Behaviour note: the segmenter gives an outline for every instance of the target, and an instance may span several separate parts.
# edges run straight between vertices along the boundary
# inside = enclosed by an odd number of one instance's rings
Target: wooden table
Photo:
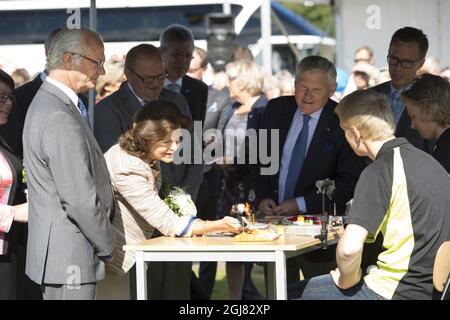
[[[137,300],[147,300],[147,283],[146,274],[147,262],[156,261],[164,262],[177,261],[224,261],[247,262],[269,262],[269,288],[270,298],[280,300],[287,300],[286,259],[301,254],[314,250],[320,249],[320,241],[310,236],[291,236],[285,235],[272,242],[236,242],[233,237],[200,237],[186,238],[162,237],[146,240],[138,244],[124,246],[124,251],[135,251],[136,257]],[[335,244],[338,239],[338,235],[329,233],[329,239],[328,244]],[[272,287],[275,282],[275,288]]]

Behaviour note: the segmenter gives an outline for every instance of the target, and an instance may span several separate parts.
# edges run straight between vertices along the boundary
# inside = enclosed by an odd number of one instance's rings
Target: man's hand
[[[297,204],[296,199],[288,199],[290,200],[286,200],[274,209],[274,213],[278,215],[279,214],[285,213],[290,215],[299,214],[300,214],[300,211]]]
[[[339,285],[340,276],[340,272],[339,268],[334,269],[336,270],[332,270],[331,269],[330,274],[336,286],[342,289],[345,289],[340,287],[342,286]]]
[[[332,270],[331,269],[330,274],[333,280],[337,287],[341,289],[348,289],[354,286],[359,283],[360,279],[361,281],[362,271],[360,267],[359,271],[352,282],[350,282],[344,283],[343,278],[342,280],[341,274],[339,268],[334,269],[336,270]]]
[[[272,199],[266,198],[268,199],[263,199],[260,203],[259,208],[264,214],[269,215],[274,215],[275,213],[275,209],[277,206],[277,204]]]

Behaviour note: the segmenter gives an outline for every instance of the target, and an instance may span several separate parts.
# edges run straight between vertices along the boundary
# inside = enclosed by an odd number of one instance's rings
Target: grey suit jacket
[[[208,97],[207,108],[203,127],[203,131],[213,128],[217,129],[222,132],[228,120],[229,116],[229,112],[228,112],[231,107],[232,100],[230,97],[228,89],[224,89],[219,91],[210,86],[208,89]]]
[[[121,86],[119,90],[101,101],[95,106],[94,112],[94,134],[103,152],[105,152],[118,141],[119,137],[128,130],[132,126],[134,114],[141,108],[140,103],[125,81]],[[203,166],[202,165],[184,164],[177,165],[171,164],[161,164],[162,180],[165,185],[186,187],[187,191],[195,201],[201,183]],[[167,89],[163,89],[160,95],[160,99],[173,103],[178,107],[179,111],[185,115],[190,116],[189,109],[185,98],[180,94],[175,93]]]
[[[62,284],[93,283],[104,278],[104,264],[98,257],[111,255],[113,247],[113,235],[110,220],[114,209],[113,194],[108,171],[104,157],[92,133],[77,108],[61,90],[48,82],[44,82],[32,102],[26,117],[23,136],[25,165],[27,172],[27,182],[29,193],[29,228],[27,250],[26,273],[35,283]]]

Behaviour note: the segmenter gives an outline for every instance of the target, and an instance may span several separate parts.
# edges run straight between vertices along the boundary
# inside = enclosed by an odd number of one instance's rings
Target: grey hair
[[[51,44],[49,51],[48,51],[46,68],[50,71],[59,68],[63,64],[64,60],[64,54],[69,52],[76,53],[82,53],[82,51],[86,46],[88,39],[95,39],[102,43],[100,36],[96,32],[86,29],[71,29],[63,28],[56,34]]]
[[[226,65],[226,73],[230,78],[234,77],[237,82],[238,86],[242,88],[254,97],[259,95],[263,92],[264,79],[264,75],[260,67],[254,62],[250,60],[236,60],[238,61],[231,62]]]
[[[308,56],[300,61],[296,69],[295,79],[298,80],[300,76],[304,73],[308,71],[320,71],[325,72],[328,76],[330,83],[336,83],[337,74],[336,69],[333,63],[327,59],[323,57],[319,56]]]
[[[182,25],[178,24],[174,24],[169,26],[161,33],[160,38],[160,46],[162,50],[165,50],[169,44],[174,41],[177,42],[190,42],[194,45],[194,38],[193,34],[190,29]]]

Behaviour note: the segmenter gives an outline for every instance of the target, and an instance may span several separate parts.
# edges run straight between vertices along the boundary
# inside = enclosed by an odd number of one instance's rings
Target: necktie
[[[303,117],[303,125],[292,152],[288,170],[288,173],[285,184],[283,200],[290,199],[294,197],[294,193],[297,183],[302,167],[305,157],[308,138],[308,124],[311,116],[305,114]]]
[[[391,93],[391,98],[392,108],[394,115],[396,123],[397,125],[400,118],[401,114],[403,110],[403,101],[401,100],[401,96],[400,91],[396,90]]]
[[[168,89],[174,92],[179,93],[180,93],[181,89],[181,87],[176,83],[171,83],[166,86],[167,88]]]
[[[84,104],[81,99],[78,100],[78,104],[77,106],[81,113],[81,114],[88,125],[90,128],[89,116],[87,111],[84,105]]]

